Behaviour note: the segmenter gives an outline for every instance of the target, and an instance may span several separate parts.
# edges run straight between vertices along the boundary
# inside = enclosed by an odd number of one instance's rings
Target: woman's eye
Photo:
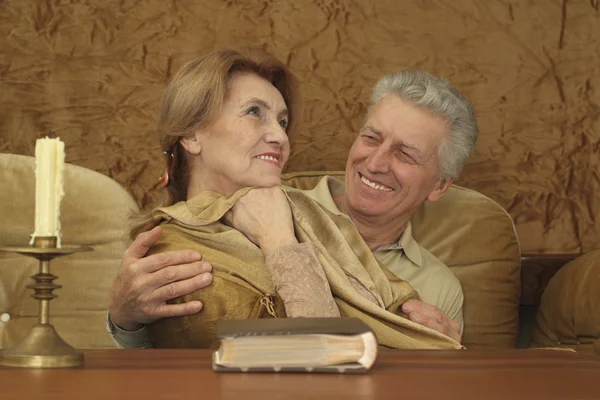
[[[253,115],[260,116],[260,108],[255,106],[249,109],[247,113]]]

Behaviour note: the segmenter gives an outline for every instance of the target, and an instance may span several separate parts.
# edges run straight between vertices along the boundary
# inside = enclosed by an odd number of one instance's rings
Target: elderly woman
[[[133,237],[160,224],[164,231],[161,242],[150,250],[154,253],[195,248],[213,265],[214,280],[212,286],[175,301],[201,300],[205,306],[201,313],[189,316],[163,319],[147,326],[154,347],[212,347],[215,343],[215,324],[222,319],[240,319],[286,317],[326,317],[347,316],[360,318],[374,330],[381,344],[395,348],[461,348],[458,343],[446,336],[402,318],[400,308],[403,302],[417,296],[412,288],[378,263],[351,222],[329,212],[299,191],[279,188],[281,170],[289,156],[289,136],[298,117],[295,80],[283,65],[266,53],[257,50],[241,53],[230,50],[221,50],[197,59],[185,65],[168,84],[159,110],[159,130],[167,164],[164,180],[170,197],[167,204],[140,216],[130,232]]]

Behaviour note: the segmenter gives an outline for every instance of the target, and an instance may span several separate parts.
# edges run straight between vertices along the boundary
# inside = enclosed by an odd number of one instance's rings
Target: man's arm
[[[108,328],[113,337],[122,348],[143,347],[147,337],[144,325],[162,318],[189,315],[199,312],[204,305],[199,301],[177,304],[168,304],[167,301],[193,292],[206,287],[212,283],[211,265],[203,259],[197,251],[173,251],[145,257],[148,249],[158,241],[162,233],[162,229],[157,227],[152,230],[139,235],[125,252],[109,298],[109,307]]]
[[[448,316],[435,306],[416,299],[408,299],[402,306],[402,311],[407,314],[409,319],[414,322],[425,326],[448,336],[460,343],[462,339],[462,302],[461,307],[460,323]]]

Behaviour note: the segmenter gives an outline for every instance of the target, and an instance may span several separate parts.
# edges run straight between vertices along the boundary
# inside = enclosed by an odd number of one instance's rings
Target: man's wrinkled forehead
[[[446,119],[433,113],[428,109],[395,95],[387,95],[374,104],[361,130],[362,133],[367,133],[376,137],[383,143],[388,143],[394,149],[410,150],[415,155],[419,154],[427,160],[438,149],[447,133],[448,125]]]
[[[387,134],[387,135],[381,130],[367,123],[363,128],[363,131],[367,131],[383,140],[387,137],[391,137],[393,141],[392,146],[399,146],[417,151],[422,153],[423,151],[419,145],[408,142],[402,139],[397,139],[393,138],[393,135]]]

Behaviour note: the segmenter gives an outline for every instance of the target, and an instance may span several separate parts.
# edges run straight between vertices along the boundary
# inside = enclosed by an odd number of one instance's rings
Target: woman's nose
[[[267,131],[265,136],[265,140],[270,143],[276,143],[280,145],[280,146],[288,142],[288,138],[286,130],[281,125],[278,120],[273,122],[269,123],[267,127]]]

